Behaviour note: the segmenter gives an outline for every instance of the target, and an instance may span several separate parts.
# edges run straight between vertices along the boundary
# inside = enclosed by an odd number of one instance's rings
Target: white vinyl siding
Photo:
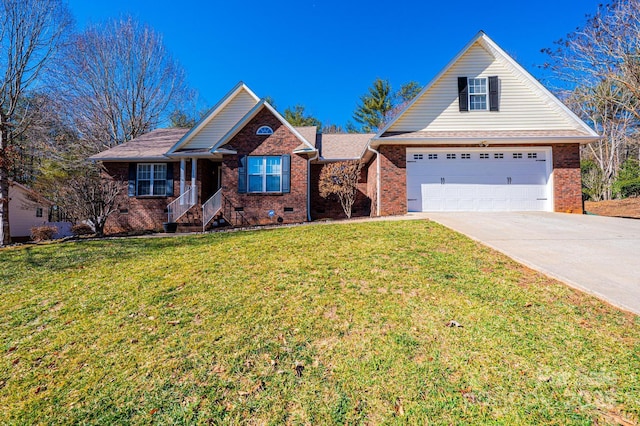
[[[501,57],[496,58],[477,42],[437,81],[387,131],[462,131],[485,130],[563,130],[582,129],[580,125],[529,81],[507,61]],[[459,111],[457,78],[461,76],[484,78],[497,75],[500,79],[500,112],[476,111],[472,114],[464,114]]]
[[[48,207],[36,204],[35,202],[31,201],[27,193],[20,187],[16,185],[10,185],[9,190],[9,215],[11,222],[11,237],[29,237],[31,232],[31,227],[44,225],[47,219],[46,214]],[[37,217],[38,208],[43,212],[43,217]]]
[[[258,102],[246,90],[242,90],[225,105],[221,105],[220,109],[214,117],[185,145],[179,148],[182,150],[210,148],[231,130]]]

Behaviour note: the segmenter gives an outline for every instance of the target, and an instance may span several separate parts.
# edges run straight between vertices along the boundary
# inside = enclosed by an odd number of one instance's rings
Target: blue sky
[[[427,84],[479,30],[483,30],[508,53],[536,77],[543,78],[542,72],[535,67],[544,62],[546,57],[539,51],[584,23],[586,14],[593,14],[599,2],[594,0],[496,0],[492,2],[466,1],[372,1],[328,0],[267,1],[113,0],[106,1],[68,0],[79,29],[87,24],[127,14],[149,24],[164,36],[165,44],[186,70],[190,85],[198,91],[202,105],[211,106],[240,80],[244,81],[259,97],[272,96],[279,111],[299,103],[324,123],[343,124],[351,118],[359,98],[377,77],[388,79],[395,88],[410,80]]]

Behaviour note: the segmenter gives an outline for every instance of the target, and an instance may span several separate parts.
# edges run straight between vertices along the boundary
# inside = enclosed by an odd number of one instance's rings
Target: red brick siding
[[[580,162],[580,149],[579,144],[559,144],[552,146],[553,152],[553,172],[554,194],[554,209],[556,212],[577,213],[583,213]]]
[[[406,197],[406,146],[402,146],[384,145],[379,147],[381,167],[380,178],[380,212],[381,216],[403,214],[407,213]]]
[[[374,156],[372,161],[368,164],[366,169],[367,173],[367,194],[371,202],[371,216],[377,216],[377,205],[378,201],[377,188],[377,158],[378,157]]]
[[[344,211],[341,206],[339,200],[333,196],[326,198],[321,197],[319,193],[319,179],[324,164],[311,164],[311,211],[312,219],[331,218],[335,219],[346,218]],[[358,189],[358,193],[352,209],[352,217],[370,216],[371,212],[371,201],[368,195],[367,172],[366,168],[363,168],[359,181]]]
[[[282,223],[293,223],[307,221],[307,157],[292,153],[302,142],[266,108],[260,112],[227,144],[238,152],[238,156],[225,156],[223,161],[222,178],[223,194],[230,200],[234,207],[243,208],[243,214],[251,225],[276,223],[278,217],[282,217]],[[238,159],[240,155],[284,155],[291,154],[291,192],[284,194],[238,194]],[[264,125],[270,126],[275,132],[270,136],[256,135],[257,129]],[[275,210],[275,215],[272,219],[268,215],[269,210]],[[285,207],[292,207],[294,212],[284,212]]]
[[[106,173],[112,177],[122,182],[123,186],[123,191],[117,200],[118,211],[109,217],[105,226],[105,233],[110,234],[124,232],[146,230],[162,230],[162,222],[166,222],[167,218],[166,206],[176,197],[128,197],[128,185],[129,163],[117,163],[103,163],[106,169]],[[173,167],[174,179],[173,186],[175,195],[179,193],[179,163],[168,163],[168,167]]]

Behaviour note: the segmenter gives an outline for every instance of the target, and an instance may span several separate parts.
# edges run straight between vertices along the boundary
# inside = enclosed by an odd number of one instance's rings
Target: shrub
[[[73,225],[73,226],[71,230],[73,234],[74,235],[78,236],[87,235],[93,234],[94,232],[91,226],[82,223],[80,224]]]
[[[53,226],[49,226],[43,225],[45,226],[35,226],[31,228],[31,239],[37,242],[49,240],[53,239],[53,237],[58,231],[57,227]]]

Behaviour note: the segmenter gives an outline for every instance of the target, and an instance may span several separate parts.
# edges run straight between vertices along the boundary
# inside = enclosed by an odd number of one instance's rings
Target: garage
[[[495,148],[407,148],[407,211],[419,212],[438,211],[553,211],[553,202],[551,176],[552,168],[551,147]]]

